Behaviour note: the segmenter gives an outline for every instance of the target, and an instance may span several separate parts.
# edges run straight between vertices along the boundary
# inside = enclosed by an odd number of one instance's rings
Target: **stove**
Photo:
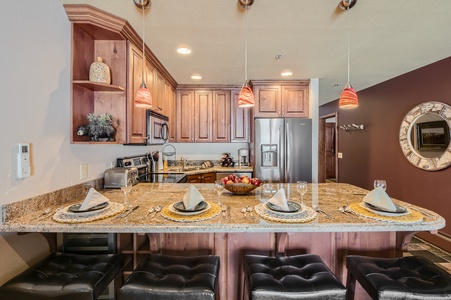
[[[117,166],[127,168],[136,168],[138,171],[138,176],[137,178],[138,182],[151,182],[176,183],[180,183],[187,182],[187,178],[185,174],[177,173],[163,173],[153,172],[151,167],[152,163],[157,163],[150,159],[148,155],[144,154],[145,155],[139,155],[127,157],[119,158],[117,160]]]

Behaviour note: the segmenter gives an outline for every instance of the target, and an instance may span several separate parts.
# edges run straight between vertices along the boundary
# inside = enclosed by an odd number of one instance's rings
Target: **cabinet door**
[[[240,91],[239,89],[232,90],[231,103],[231,142],[249,142],[250,140],[249,136],[250,118],[250,114],[251,108],[246,108],[238,107],[238,98]]]
[[[201,176],[197,175],[187,175],[187,183],[200,183],[201,181]]]
[[[219,91],[213,91],[213,115],[214,113],[213,122],[213,142],[230,142],[230,109],[231,105],[230,100],[230,91],[221,90]]]
[[[162,75],[157,72],[155,72],[154,80],[153,97],[153,107],[152,109],[164,115],[166,115],[166,113],[164,109],[164,102],[165,84],[165,80],[162,76]]]
[[[212,142],[212,110],[212,91],[195,91],[195,110],[194,114],[195,118],[194,133],[194,138],[195,142]]]
[[[130,65],[131,67],[129,79],[130,81],[128,110],[127,117],[127,143],[132,144],[144,144],[147,140],[146,117],[146,109],[137,107],[134,104],[134,100],[136,93],[142,82],[142,52],[131,44],[130,51]],[[153,74],[149,68],[146,68],[146,83],[154,81],[148,81],[151,77],[153,80]]]
[[[261,85],[262,86],[256,85],[254,88],[254,94],[256,102],[255,106],[254,115],[256,117],[277,117],[281,116],[281,89],[279,85],[273,85],[269,86]]]
[[[216,174],[213,172],[209,173],[206,173],[201,175],[201,183],[214,183],[216,179]]]
[[[177,94],[176,108],[177,116],[177,128],[176,132],[177,138],[177,142],[194,142],[194,90],[187,90],[185,91],[178,91]]]
[[[282,117],[308,117],[309,115],[308,87],[309,86],[282,86]]]
[[[165,110],[169,119],[169,139],[168,137],[169,142],[176,142],[177,138],[176,134],[177,130],[176,125],[177,127],[177,121],[176,123],[177,118],[176,109],[176,101],[174,88],[169,84],[167,82],[165,85]]]

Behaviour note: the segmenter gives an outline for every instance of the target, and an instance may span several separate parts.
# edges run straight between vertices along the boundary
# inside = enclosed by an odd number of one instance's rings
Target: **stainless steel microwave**
[[[169,134],[168,117],[160,114],[151,110],[147,110],[146,117],[147,115],[147,144],[152,145],[163,144],[167,142]]]

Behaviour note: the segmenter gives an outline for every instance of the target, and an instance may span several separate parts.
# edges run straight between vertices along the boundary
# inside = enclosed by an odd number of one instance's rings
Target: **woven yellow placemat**
[[[86,215],[74,213],[69,212],[68,209],[70,205],[65,207],[57,212],[53,215],[53,220],[60,223],[83,223],[95,221],[111,217],[116,215],[124,211],[125,207],[123,204],[115,202],[110,202],[108,207],[104,210],[100,211],[97,213],[93,212],[92,214]]]
[[[266,206],[266,203],[261,203],[255,206],[255,212],[262,218],[271,221],[275,222],[292,223],[304,223],[312,221],[316,218],[317,214],[313,209],[307,206],[303,205],[303,209],[299,212],[293,213],[281,213],[269,210]]]
[[[206,220],[211,219],[217,216],[221,213],[221,208],[218,204],[210,202],[206,202],[212,206],[206,211],[196,215],[179,215],[181,214],[174,213],[169,210],[169,206],[164,206],[161,212],[161,216],[169,220],[175,221],[178,222],[197,222]]]
[[[384,216],[376,214],[367,210],[361,206],[360,202],[356,202],[358,203],[353,203],[349,205],[350,209],[360,215],[365,217],[383,221],[401,223],[410,223],[419,222],[423,220],[423,216],[420,212],[413,210],[407,209],[410,213],[405,215],[399,216]]]

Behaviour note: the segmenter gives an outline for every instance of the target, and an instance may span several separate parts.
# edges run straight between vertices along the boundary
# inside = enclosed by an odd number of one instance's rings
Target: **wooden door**
[[[230,100],[230,91],[226,90],[220,90],[216,91],[213,91],[213,133],[212,142],[230,142],[230,109],[231,105]]]
[[[212,172],[208,173],[206,173],[201,175],[201,183],[214,183],[216,179],[216,173]]]
[[[212,96],[213,95],[212,91],[195,91],[195,95],[194,120],[195,123],[194,128],[194,142],[212,142],[212,124],[213,126],[212,118],[213,114],[212,103],[213,105]]]
[[[177,125],[176,130],[177,142],[194,142],[194,90],[185,90],[177,92],[176,106],[177,118]]]
[[[170,84],[166,83],[165,86],[165,110],[169,119],[169,136],[168,141],[171,142],[176,142],[177,138],[176,134],[177,130],[176,125],[177,127],[177,123],[176,102],[175,93],[174,89]]]
[[[143,144],[147,142],[146,113],[146,109],[137,107],[134,104],[134,100],[136,92],[142,83],[143,79],[142,68],[142,52],[131,44],[130,51],[130,65],[131,67],[129,79],[130,85],[130,89],[127,119],[128,121],[128,126],[127,143],[132,144]],[[145,77],[146,76],[146,83],[153,83],[153,71],[147,65]]]
[[[326,121],[325,126],[325,150],[326,156],[325,160],[326,166],[326,177],[327,179],[331,178],[335,179],[336,175],[335,174],[335,165],[336,157],[335,159],[336,154],[335,143],[335,124],[337,123],[327,123]]]
[[[254,114],[255,117],[281,117],[281,89],[280,85],[255,85],[254,88],[255,105]]]
[[[295,85],[291,86],[282,86],[282,117],[303,117],[307,118],[309,115],[308,87],[309,86],[302,86]]]
[[[250,138],[249,134],[250,128],[250,114],[251,108],[246,108],[238,107],[238,98],[240,90],[238,89],[233,89],[231,96],[231,127],[230,125],[231,132],[231,142],[250,142]]]
[[[165,95],[164,97],[165,89],[165,81],[163,77],[160,73],[156,72],[155,73],[154,79],[153,98],[153,106],[152,110],[153,110],[164,115],[166,115],[166,113],[164,105]]]

